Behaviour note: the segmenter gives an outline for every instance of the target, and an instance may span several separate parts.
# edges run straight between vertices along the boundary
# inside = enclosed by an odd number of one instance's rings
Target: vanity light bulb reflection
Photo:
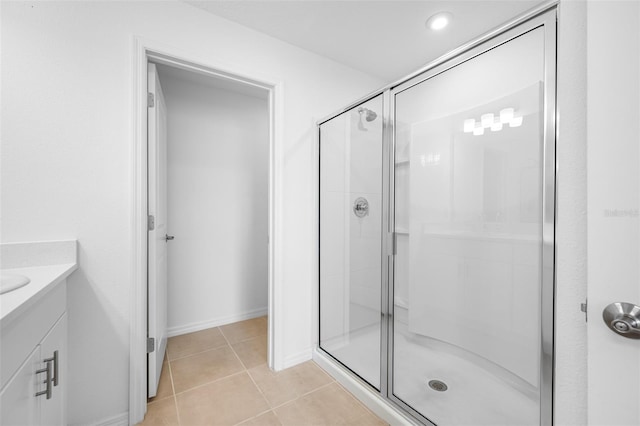
[[[463,128],[465,133],[472,133],[476,136],[480,136],[484,134],[485,130],[490,128],[492,132],[497,132],[502,130],[507,123],[511,128],[520,127],[523,123],[523,115],[515,116],[515,109],[510,107],[500,110],[498,114],[490,113],[482,114],[479,121],[472,119],[465,119],[463,123]]]
[[[465,133],[470,133],[474,131],[475,125],[475,119],[465,119],[464,122],[463,128]]]
[[[492,113],[482,114],[481,119],[482,127],[485,128],[489,128],[493,125],[494,121],[494,114]]]
[[[509,123],[513,120],[514,116],[514,108],[505,108],[500,111],[500,122],[504,124]]]
[[[513,119],[509,122],[509,126],[512,127],[518,127],[522,125],[523,121],[523,117],[521,116],[519,117],[513,117]]]

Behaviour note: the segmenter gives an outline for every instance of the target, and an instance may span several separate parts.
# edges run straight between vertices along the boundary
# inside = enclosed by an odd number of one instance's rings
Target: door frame
[[[143,420],[147,403],[147,355],[146,348],[147,326],[147,212],[147,66],[148,60],[265,89],[269,92],[269,147],[268,256],[268,366],[275,371],[282,369],[284,364],[282,330],[283,298],[280,262],[282,258],[281,228],[282,218],[282,180],[280,155],[283,144],[283,85],[282,81],[236,64],[223,63],[214,56],[185,52],[160,42],[139,37],[133,37],[132,78],[132,110],[131,191],[130,224],[132,232],[131,251],[131,285],[129,404],[129,424],[135,424]]]

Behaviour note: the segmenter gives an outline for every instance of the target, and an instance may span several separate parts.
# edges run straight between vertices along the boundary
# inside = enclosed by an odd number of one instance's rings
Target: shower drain
[[[436,391],[443,392],[447,390],[448,386],[443,382],[439,380],[432,380],[428,382],[429,387],[434,390]]]

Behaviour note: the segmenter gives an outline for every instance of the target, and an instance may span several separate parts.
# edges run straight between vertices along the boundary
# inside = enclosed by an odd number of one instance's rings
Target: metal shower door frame
[[[544,87],[543,112],[544,120],[542,152],[543,167],[542,206],[541,290],[540,379],[540,425],[553,425],[554,327],[555,299],[555,247],[556,185],[556,69],[557,13],[555,2],[524,20],[519,20],[503,28],[490,38],[458,49],[458,53],[442,62],[434,65],[404,82],[390,88],[389,103],[389,115],[384,118],[389,124],[391,152],[388,165],[395,171],[395,130],[392,125],[395,121],[395,96],[404,91],[531,31],[538,28],[544,28]],[[394,289],[394,260],[389,261],[388,287],[387,326],[387,391],[386,398],[429,426],[435,424],[393,394],[394,305],[393,301]],[[389,232],[394,233],[395,194],[395,173],[391,173],[389,216]]]
[[[388,104],[387,100],[389,89],[370,93],[370,94],[336,113],[318,121],[316,130],[318,179],[317,183],[318,197],[318,221],[317,225],[318,245],[317,249],[318,257],[318,295],[317,318],[318,332],[316,349],[326,355],[345,370],[348,374],[359,382],[383,396],[387,394],[386,367],[387,358],[386,340],[387,326],[386,319],[387,293],[385,289],[389,287],[385,281],[388,274],[389,257],[387,251],[388,239],[383,226],[387,220],[389,208],[389,195],[383,182],[388,182],[389,169],[383,166],[382,175],[382,183],[381,242],[381,321],[380,360],[381,368],[379,389],[362,377],[351,368],[321,346],[321,285],[320,241],[321,229],[320,211],[321,207],[321,140],[322,136],[321,125],[352,111],[358,107],[380,96],[382,97],[383,110],[381,115],[382,123],[382,139],[381,143],[383,163],[386,163],[385,159],[389,148],[389,140],[386,136],[388,124],[386,120]]]
[[[395,234],[395,95],[537,28],[544,27],[544,95],[543,158],[541,280],[540,389],[540,425],[553,425],[554,334],[556,257],[555,248],[556,188],[556,74],[557,10],[558,0],[552,0],[536,7],[503,25],[452,51],[406,77],[369,94],[317,122],[318,154],[321,149],[321,125],[380,95],[383,95],[383,128],[382,201],[383,205],[382,220],[381,341],[380,390],[376,389],[354,372],[320,347],[320,300],[318,296],[318,350],[327,355],[341,366],[353,379],[375,391],[384,399],[425,425],[436,425],[393,394],[394,278],[394,265],[396,245]],[[320,179],[318,179],[318,207],[320,215]],[[320,230],[318,221],[318,257],[320,254]],[[320,262],[318,262],[318,292],[320,292]],[[320,173],[320,156],[318,155],[318,173]]]

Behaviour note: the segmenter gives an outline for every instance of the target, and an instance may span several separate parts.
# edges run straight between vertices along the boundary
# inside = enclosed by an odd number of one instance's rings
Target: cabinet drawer
[[[5,326],[0,330],[1,343],[0,348],[0,389],[4,388],[7,383],[32,351],[36,347],[66,310],[66,280],[56,286],[52,291],[19,317]]]

